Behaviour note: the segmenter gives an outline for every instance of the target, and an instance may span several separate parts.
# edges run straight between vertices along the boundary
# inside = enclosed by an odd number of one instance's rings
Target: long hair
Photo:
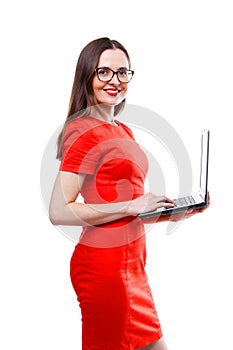
[[[57,144],[57,158],[61,160],[62,154],[62,137],[65,130],[67,124],[80,116],[84,117],[88,115],[88,108],[96,104],[93,90],[92,86],[92,82],[95,74],[95,70],[99,61],[100,56],[105,50],[110,49],[118,49],[122,50],[125,54],[128,60],[130,67],[130,58],[127,51],[122,44],[115,40],[111,40],[107,37],[103,37],[92,41],[84,47],[80,54],[77,64],[74,79],[69,105],[67,116],[62,130],[58,137]],[[125,102],[125,98],[121,103],[116,106],[114,110],[114,115],[116,115],[124,108]]]

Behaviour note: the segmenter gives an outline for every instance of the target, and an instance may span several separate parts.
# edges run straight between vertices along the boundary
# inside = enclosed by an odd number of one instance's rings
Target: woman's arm
[[[51,198],[50,204],[49,215],[51,222],[55,225],[64,225],[91,226],[103,224],[109,222],[128,216],[135,216],[140,213],[149,211],[161,207],[173,207],[174,205],[173,201],[164,196],[157,196],[150,193],[130,201],[107,204],[91,204],[77,203],[76,200],[80,191],[86,175],[82,174],[76,174],[62,171],[58,173]]]

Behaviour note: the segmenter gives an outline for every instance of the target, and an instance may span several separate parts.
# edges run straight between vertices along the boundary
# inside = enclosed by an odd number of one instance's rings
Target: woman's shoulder
[[[64,132],[63,139],[64,141],[71,138],[78,138],[82,136],[86,136],[91,137],[94,133],[95,135],[95,129],[98,124],[95,120],[94,118],[88,117],[78,117],[67,124]]]
[[[98,125],[97,121],[94,120],[96,119],[89,117],[79,117],[75,119],[74,119],[68,123],[66,127],[66,131],[67,133],[71,133],[75,131],[79,131],[82,132],[94,130],[94,128]]]

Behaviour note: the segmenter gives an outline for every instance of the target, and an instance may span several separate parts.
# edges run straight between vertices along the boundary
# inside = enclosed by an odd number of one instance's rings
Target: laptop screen
[[[209,130],[203,130],[201,136],[201,151],[200,178],[200,193],[202,197],[205,201],[207,200],[208,188],[208,171],[209,151]]]

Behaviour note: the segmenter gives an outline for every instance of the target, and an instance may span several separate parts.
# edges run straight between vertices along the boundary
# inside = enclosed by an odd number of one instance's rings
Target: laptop
[[[175,203],[175,206],[171,208],[167,208],[163,207],[152,211],[139,214],[139,217],[144,218],[148,218],[158,216],[165,216],[170,215],[174,213],[180,212],[184,212],[191,209],[193,210],[203,208],[208,205],[208,175],[209,153],[209,144],[210,132],[207,128],[201,131],[201,145],[200,168],[199,189],[197,193],[176,199],[174,199]]]

